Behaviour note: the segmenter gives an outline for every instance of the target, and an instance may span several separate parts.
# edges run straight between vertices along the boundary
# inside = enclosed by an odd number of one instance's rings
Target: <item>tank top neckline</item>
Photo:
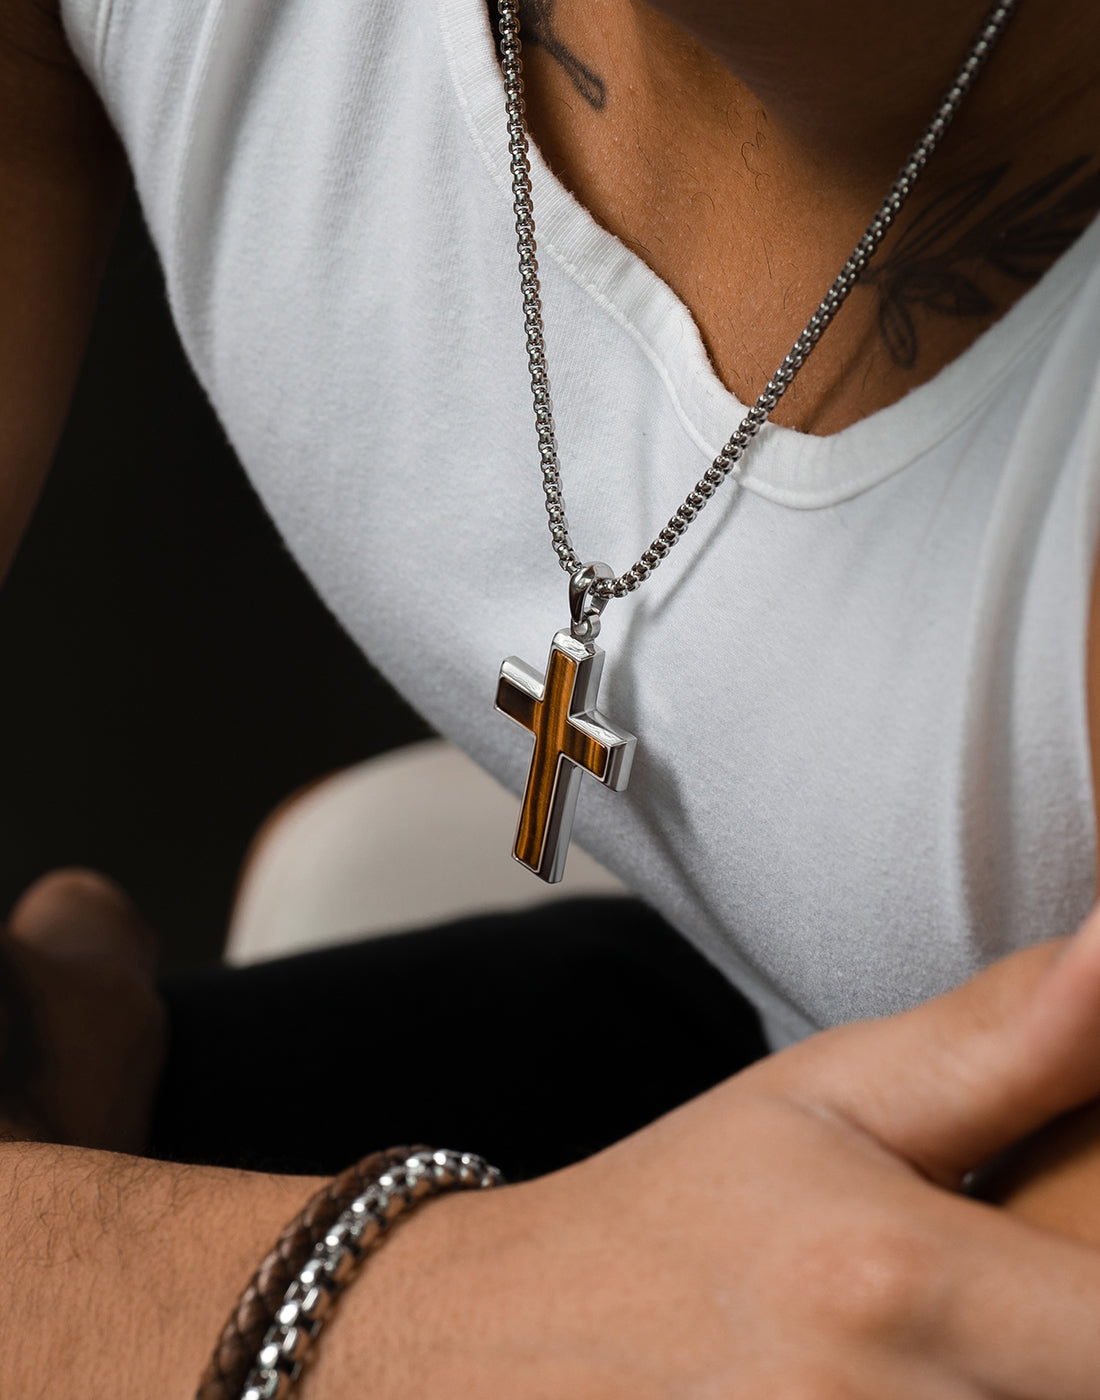
[[[821,437],[773,424],[766,425],[747,462],[744,487],[779,504],[804,509],[825,507],[860,494],[904,469],[959,429],[1038,343],[1051,333],[1084,280],[1100,273],[1100,217],[999,320],[935,376],[890,405],[833,434]],[[657,374],[672,408],[703,460],[712,460],[746,409],[717,378],[689,309],[655,272],[595,219],[555,177],[532,142],[531,166],[539,257],[550,259],[637,343]],[[473,141],[503,197],[501,218],[510,230],[511,194],[503,85],[485,0],[437,0],[438,21],[457,101]],[[555,314],[552,302],[545,307],[548,323]]]

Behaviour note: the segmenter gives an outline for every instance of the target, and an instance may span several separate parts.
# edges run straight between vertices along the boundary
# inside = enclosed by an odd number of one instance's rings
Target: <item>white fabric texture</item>
[[[1085,635],[1100,504],[1100,220],[1020,302],[953,365],[895,405],[826,439],[768,426],[753,451],[744,492],[714,501],[668,563],[637,593],[606,612],[603,710],[639,735],[638,761],[625,796],[585,782],[575,832],[583,845],[668,917],[758,1002],[776,1044],[843,1020],[893,1012],[953,985],[1002,952],[1073,928],[1093,901],[1095,836],[1085,695]],[[483,0],[64,0],[68,28],[127,145],[187,352],[265,503],[319,593],[371,658],[437,727],[518,793],[531,741],[491,708],[500,659],[515,652],[542,666],[552,633],[566,621],[566,581],[548,547],[534,445],[509,202],[502,91]],[[550,364],[570,522],[579,553],[624,568],[636,557],[725,439],[743,409],[714,376],[691,316],[663,282],[590,218],[535,156],[534,181]]]

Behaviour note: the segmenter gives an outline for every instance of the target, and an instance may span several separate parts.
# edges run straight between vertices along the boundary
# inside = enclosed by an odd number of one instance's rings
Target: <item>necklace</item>
[[[552,547],[569,579],[570,628],[553,637],[545,677],[515,656],[501,665],[495,707],[535,736],[513,853],[516,860],[547,882],[558,882],[563,875],[581,775],[586,772],[616,792],[627,787],[637,738],[608,720],[596,707],[604,653],[595,643],[606,602],[637,590],[668,555],[725,480],[740,481],[745,453],[840,309],[892,225],[1014,11],[1018,0],[1001,0],[988,13],[949,89],[867,228],[794,344],[713,462],[638,560],[620,576],[604,563],[584,563],[573,546],[566,517],[550,396],[537,265],[528,136],[525,124],[518,0],[499,0],[501,65],[505,89],[512,183],[527,350],[545,504]]]

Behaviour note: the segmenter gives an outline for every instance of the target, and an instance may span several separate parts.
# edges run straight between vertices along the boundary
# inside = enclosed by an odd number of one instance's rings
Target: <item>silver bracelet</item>
[[[392,1223],[407,1210],[428,1197],[451,1189],[486,1189],[502,1183],[502,1174],[478,1156],[445,1150],[424,1150],[418,1151],[380,1175],[340,1215],[289,1286],[246,1381],[239,1400],[284,1400],[299,1378],[306,1357],[336,1299]]]

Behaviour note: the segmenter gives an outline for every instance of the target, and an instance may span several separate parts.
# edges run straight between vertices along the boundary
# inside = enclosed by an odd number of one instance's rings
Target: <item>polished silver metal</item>
[[[636,743],[636,736],[609,721],[596,707],[605,654],[600,648],[563,630],[554,636],[544,677],[518,657],[509,657],[501,664],[495,708],[532,733],[535,739],[513,849],[514,859],[550,884],[562,880],[582,774],[586,771],[612,790],[622,791],[628,784]],[[576,595],[582,619],[585,600],[599,575],[594,574],[577,583]],[[580,572],[606,566],[590,565]]]
[[[606,563],[592,562],[579,568],[571,575],[569,589],[571,621],[571,633],[575,640],[582,642],[592,642],[598,637],[601,626],[601,615],[609,599],[594,592],[594,585],[600,579],[614,579],[614,572]]]
[[[744,455],[847,298],[897,216],[1016,7],[1017,0],[1000,0],[988,13],[971,48],[931,120],[855,248],[794,344],[708,469],[636,562],[623,575],[601,577],[592,585],[591,598],[623,597],[640,586],[669,554],[716,491],[728,479],[740,480]],[[499,0],[501,64],[505,90],[511,173],[528,359],[545,502],[552,545],[563,569],[573,576],[584,567],[570,537],[557,452],[543,330],[528,144],[524,110],[518,0]]]
[[[380,1176],[338,1218],[288,1288],[274,1322],[265,1335],[255,1363],[245,1383],[239,1400],[285,1400],[300,1376],[304,1358],[315,1341],[334,1302],[393,1220],[428,1196],[455,1189],[487,1189],[502,1183],[501,1173],[478,1156],[445,1150],[423,1150],[412,1155]],[[367,1219],[376,1227],[372,1232],[363,1229]]]

